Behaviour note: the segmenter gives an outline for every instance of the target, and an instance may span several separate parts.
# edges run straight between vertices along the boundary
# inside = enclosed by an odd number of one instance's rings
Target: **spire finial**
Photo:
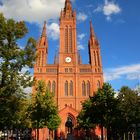
[[[65,8],[63,9],[68,10],[72,10],[71,1],[69,0],[65,0]]]
[[[42,32],[42,37],[46,37],[46,21],[44,21],[44,24]]]
[[[92,25],[92,21],[90,19],[90,37],[94,37],[94,30]]]

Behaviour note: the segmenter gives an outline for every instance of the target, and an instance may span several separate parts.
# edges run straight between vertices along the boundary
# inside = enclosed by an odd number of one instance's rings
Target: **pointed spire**
[[[82,64],[82,59],[80,53],[80,51],[78,51],[78,64]]]
[[[92,21],[90,21],[90,37],[94,37],[94,30],[92,25]]]
[[[39,43],[41,48],[41,46],[42,46],[46,46],[44,45],[48,46],[47,38],[46,31],[46,21],[44,21],[44,25],[42,31],[42,32]]]
[[[92,24],[92,21],[90,21],[90,35],[89,42],[89,46],[94,46],[92,45],[96,46],[99,46],[99,43],[95,36],[94,31]]]
[[[46,37],[46,21],[44,21],[44,24],[42,32],[42,37]]]
[[[58,64],[58,50],[56,49],[55,53],[54,64]]]
[[[71,10],[72,12],[72,8],[71,1],[70,0],[66,0],[65,3],[65,9],[64,7],[65,11],[67,10]]]

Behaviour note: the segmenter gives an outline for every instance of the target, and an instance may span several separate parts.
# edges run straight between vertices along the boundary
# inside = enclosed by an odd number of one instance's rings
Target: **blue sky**
[[[110,82],[115,90],[119,90],[121,86],[125,85],[129,86],[133,89],[140,81],[140,19],[140,1],[136,0],[132,1],[133,0],[72,0],[72,5],[73,9],[76,9],[77,15],[77,45],[82,56],[83,63],[88,63],[88,50],[89,28],[89,23],[91,19],[93,24],[96,37],[97,37],[100,43],[102,59],[105,81]],[[49,44],[49,56],[54,56],[55,51],[58,50],[59,44],[59,17],[60,11],[64,6],[64,0],[21,0],[23,1],[15,0],[0,0],[0,12],[4,13],[5,17],[9,18],[13,18],[16,20],[24,20],[30,32],[25,36],[25,38],[19,41],[19,46],[24,46],[29,36],[34,37],[37,41],[40,36],[44,20],[48,21],[47,22],[47,33]],[[53,63],[52,57],[49,57],[49,63]]]

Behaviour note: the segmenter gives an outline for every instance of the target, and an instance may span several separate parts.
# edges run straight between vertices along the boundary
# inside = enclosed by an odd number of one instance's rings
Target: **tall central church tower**
[[[70,0],[66,0],[64,8],[60,13],[60,42],[59,53],[55,56],[54,60],[54,64],[47,64],[48,50],[48,42],[46,34],[46,21],[43,28],[42,34],[38,42],[37,51],[38,57],[35,64],[34,69],[34,77],[38,80],[44,80],[48,88],[52,93],[58,106],[59,110],[59,114],[61,118],[61,124],[59,128],[60,131],[66,132],[65,124],[68,117],[71,118],[73,125],[76,126],[76,118],[79,113],[81,109],[81,103],[85,100],[91,95],[93,95],[96,90],[103,84],[102,61],[101,62],[100,48],[99,43],[95,36],[93,27],[90,21],[90,32],[88,44],[89,54],[89,60],[90,60],[89,64],[82,64],[81,57],[77,50],[77,45],[76,22],[76,11],[72,11],[72,6]]]

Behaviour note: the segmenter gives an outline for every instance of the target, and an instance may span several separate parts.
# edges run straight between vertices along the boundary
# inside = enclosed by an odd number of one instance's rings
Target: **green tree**
[[[87,130],[91,128],[94,128],[95,126],[95,124],[91,124],[94,122],[92,122],[90,117],[91,117],[92,114],[89,114],[93,112],[91,112],[92,104],[92,103],[90,99],[89,99],[87,100],[86,101],[82,103],[82,109],[77,118],[78,123],[78,127],[81,128],[85,128],[83,129]]]
[[[34,128],[37,128],[37,140],[39,140],[39,128],[47,127],[52,130],[54,130],[58,127],[60,123],[60,119],[58,115],[58,110],[56,105],[53,99],[52,93],[46,89],[48,88],[46,87],[44,82],[42,81],[38,81],[37,85],[35,90],[36,90],[34,94],[33,95],[32,99],[32,103],[30,107],[31,116],[32,124]]]
[[[114,96],[115,96],[115,93],[113,89],[110,84],[106,83],[104,83],[101,89],[100,87],[96,93],[95,93],[93,97],[90,97],[89,101],[87,101],[83,104],[83,108],[80,114],[81,116],[79,123],[88,121],[89,124],[99,125],[101,128],[101,139],[103,140],[103,127],[105,127],[107,129],[108,133],[107,138],[108,136],[108,140],[112,139],[111,138],[111,129],[115,121],[116,116],[120,113],[119,112],[117,109],[118,101]]]
[[[17,42],[25,36],[28,31],[26,27],[24,22],[22,21],[17,22],[12,19],[7,19],[2,15],[4,14],[0,14],[0,126],[3,127],[5,126],[10,127],[17,123],[16,117],[16,113],[20,110],[19,105],[20,99],[24,97],[23,90],[23,88],[25,88],[32,85],[32,82],[30,74],[28,70],[26,72],[22,73],[23,68],[32,68],[34,64],[35,56],[36,43],[34,39],[33,38],[29,38],[25,47],[23,48],[20,47]]]
[[[21,102],[18,104],[20,109],[16,114],[17,124],[16,124],[19,128],[24,130],[24,129],[28,128],[32,128],[32,126],[29,112],[28,107],[29,109],[31,99],[29,98],[23,98],[19,101]]]
[[[103,128],[104,126],[107,130],[107,139],[110,140],[111,138],[111,132],[112,126],[114,122],[116,117],[119,113],[118,109],[117,108],[118,102],[116,98],[115,99],[115,94],[114,90],[109,83],[104,83],[101,89],[100,87],[93,97],[91,97],[91,98],[93,105],[93,109],[92,107],[93,112],[93,116],[94,120],[93,118],[94,123],[98,124],[101,128],[102,140],[103,138]]]
[[[96,124],[92,122],[94,121],[91,119],[92,115],[92,110],[91,112],[92,107],[92,103],[90,99],[88,99],[82,103],[82,109],[77,118],[78,125],[78,129],[82,129],[80,128],[84,129],[84,130],[87,138],[88,137],[90,136],[88,135],[91,129],[94,129],[96,126]]]
[[[140,121],[140,97],[137,91],[133,90],[126,86],[123,86],[120,90],[118,96],[118,100],[119,98],[120,103],[119,107],[121,111],[121,119],[120,117],[121,123],[120,122],[121,127],[121,131],[124,133],[128,132],[132,124],[138,124]]]
[[[55,113],[51,115],[50,115],[49,119],[47,121],[47,127],[49,130],[49,136],[50,134],[50,130],[52,133],[52,138],[54,138],[54,133],[56,129],[57,129],[61,122],[61,120],[59,116],[57,115],[59,114],[55,114]],[[50,135],[49,137],[51,137]]]

